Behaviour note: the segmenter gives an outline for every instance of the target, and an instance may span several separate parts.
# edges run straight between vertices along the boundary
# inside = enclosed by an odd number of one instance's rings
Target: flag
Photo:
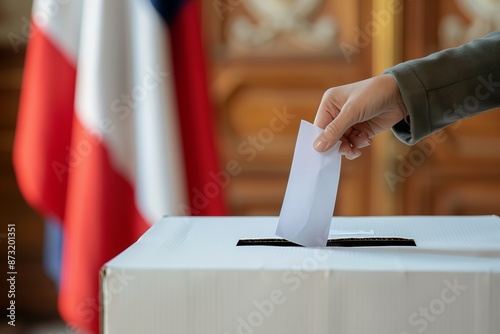
[[[62,233],[62,254],[58,303],[60,313],[69,326],[87,332],[98,332],[99,318],[98,272],[102,265],[130,245],[153,223],[163,215],[224,215],[225,211],[222,193],[225,183],[214,181],[214,176],[219,175],[212,125],[213,121],[207,91],[199,22],[196,3],[192,1],[128,0],[37,0],[33,6],[30,38],[28,43],[13,157],[19,187],[27,201],[43,215],[59,222]]]

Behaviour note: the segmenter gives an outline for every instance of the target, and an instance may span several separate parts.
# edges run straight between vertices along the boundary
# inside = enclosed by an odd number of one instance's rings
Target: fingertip
[[[372,144],[372,140],[370,138],[368,133],[364,132],[356,133],[354,131],[349,135],[348,139],[353,148],[363,148]]]
[[[346,155],[347,160],[353,160],[360,157],[361,156],[361,152],[355,152],[357,153],[347,154]]]
[[[321,135],[315,140],[315,141],[313,144],[314,149],[319,152],[323,152],[327,149],[328,143],[325,141],[324,140]]]
[[[344,137],[340,139],[341,143],[339,150],[339,153],[343,155],[346,155],[351,154],[353,149],[350,144],[348,140]]]
[[[353,150],[353,152],[345,155],[348,160],[353,160],[361,156],[362,152],[359,150],[355,150],[357,149]]]

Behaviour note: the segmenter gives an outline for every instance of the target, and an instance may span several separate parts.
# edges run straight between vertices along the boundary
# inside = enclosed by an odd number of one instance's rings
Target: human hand
[[[361,156],[361,149],[371,144],[372,137],[388,129],[403,119],[407,113],[397,83],[391,75],[381,75],[369,79],[346,85],[328,89],[323,96],[315,119],[314,124],[324,130],[316,139],[313,145],[317,151],[322,152],[331,148],[336,142],[341,141],[340,152],[351,160]]]

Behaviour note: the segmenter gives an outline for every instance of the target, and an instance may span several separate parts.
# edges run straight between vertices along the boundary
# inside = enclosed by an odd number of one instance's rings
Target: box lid
[[[403,269],[410,270],[448,270],[452,268],[467,270],[472,270],[484,260],[490,266],[494,257],[500,264],[500,218],[496,216],[394,216],[390,217],[333,217],[332,228],[336,230],[373,230],[374,236],[392,236],[414,238],[417,247],[312,248],[294,247],[253,246],[237,247],[237,242],[243,238],[266,238],[273,237],[277,222],[277,217],[165,217],[155,224],[131,247],[109,262],[106,266],[126,268],[167,269],[189,268],[198,269],[279,269],[288,268],[304,257],[313,255],[320,251],[330,252],[329,261],[322,261],[317,268],[368,270],[376,269],[385,270]],[[470,261],[450,259],[450,256],[461,255],[471,257]],[[425,257],[433,255],[433,262],[427,261]],[[437,256],[443,256],[441,262]]]

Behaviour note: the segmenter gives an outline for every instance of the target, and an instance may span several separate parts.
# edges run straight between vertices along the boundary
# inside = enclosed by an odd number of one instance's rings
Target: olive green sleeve
[[[433,54],[427,57],[402,63],[388,69],[384,73],[392,75],[396,80],[409,115],[409,121],[401,121],[391,129],[401,141],[411,145],[432,133],[443,128],[460,119],[471,116],[496,107],[500,107],[500,31],[498,31],[459,47],[444,50]]]

